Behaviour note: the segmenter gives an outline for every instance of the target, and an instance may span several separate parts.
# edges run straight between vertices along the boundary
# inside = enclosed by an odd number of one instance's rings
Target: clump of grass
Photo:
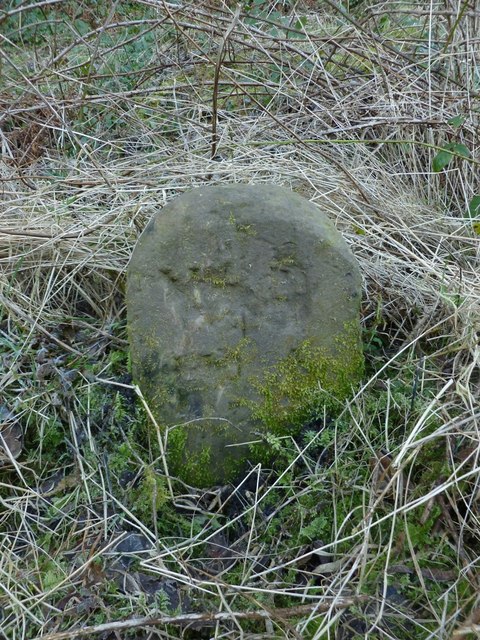
[[[1,428],[8,446],[13,421],[24,431],[19,456],[0,450],[0,628],[5,637],[72,638],[75,628],[90,636],[148,627],[153,637],[180,637],[192,623],[218,636],[311,637],[463,638],[478,630],[478,320],[480,313],[478,218],[479,177],[476,141],[478,64],[475,48],[478,15],[460,0],[412,3],[323,3],[243,4],[238,14],[228,3],[174,5],[153,3],[8,2],[1,16],[0,298]],[[153,213],[180,192],[204,183],[267,182],[288,186],[312,200],[332,218],[354,251],[365,277],[363,316],[367,370],[362,387],[331,422],[319,413],[298,439],[273,439],[278,455],[274,470],[254,468],[239,486],[200,491],[169,476],[161,434],[129,378],[123,293],[125,269],[138,236]]]

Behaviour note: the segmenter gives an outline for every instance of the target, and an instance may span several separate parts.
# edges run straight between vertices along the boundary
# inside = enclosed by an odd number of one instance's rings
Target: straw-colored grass
[[[351,3],[321,2],[231,4],[222,2],[177,4],[154,0],[16,3],[12,0],[0,12],[0,305],[0,547],[0,634],[9,639],[60,638],[472,638],[480,634],[479,564],[480,226],[474,206],[480,193],[478,127],[480,10],[463,1]],[[364,276],[363,322],[369,374],[335,423],[319,415],[297,442],[277,441],[278,463],[274,470],[255,468],[237,488],[200,491],[169,477],[161,430],[128,376],[124,297],[125,269],[136,241],[149,218],[174,196],[199,185],[236,182],[283,184],[310,199],[331,217],[355,253]],[[453,154],[442,171],[433,172],[432,161],[448,143]],[[121,540],[134,546],[119,553]]]

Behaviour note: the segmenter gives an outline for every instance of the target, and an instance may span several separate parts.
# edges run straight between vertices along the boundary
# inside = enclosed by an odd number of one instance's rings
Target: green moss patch
[[[350,395],[354,386],[359,382],[363,373],[364,361],[358,347],[358,335],[352,328],[338,343],[337,353],[333,355],[323,348],[314,346],[310,341],[306,340],[290,355],[265,372],[262,378],[256,379],[252,383],[260,395],[260,402],[251,408],[253,416],[260,421],[267,429],[278,435],[283,435],[287,432],[296,431],[321,410],[325,407],[330,415],[337,413],[342,401]]]
[[[314,346],[310,340],[306,340],[287,357],[250,379],[249,397],[237,397],[236,404],[247,409],[250,415],[250,433],[244,431],[239,436],[227,421],[199,420],[180,425],[171,430],[168,437],[168,457],[171,471],[193,486],[206,486],[233,480],[244,470],[247,461],[253,463],[266,462],[275,456],[275,437],[298,435],[303,427],[315,418],[324,414],[334,416],[342,407],[342,403],[350,394],[363,375],[364,359],[359,347],[359,329],[351,324],[337,341],[334,355],[323,347]],[[238,349],[232,349],[229,353],[230,359],[241,367],[244,360],[250,364],[251,360],[248,342],[242,342]],[[233,443],[231,447],[222,446],[228,439]],[[212,451],[212,442],[221,443]],[[242,442],[255,444],[242,446]],[[259,434],[262,442],[258,447]]]

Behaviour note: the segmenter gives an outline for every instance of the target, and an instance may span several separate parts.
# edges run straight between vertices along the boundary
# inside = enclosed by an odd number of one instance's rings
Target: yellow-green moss
[[[265,434],[265,440],[261,446],[240,446],[214,453],[208,443],[201,449],[189,447],[188,442],[193,433],[197,443],[206,432],[205,441],[209,443],[231,430],[227,422],[204,420],[176,427],[169,434],[168,450],[171,471],[190,484],[197,486],[208,486],[223,481],[233,480],[245,466],[247,459],[254,463],[267,460],[272,453],[266,445],[268,433],[276,436],[297,435],[307,422],[326,411],[329,416],[335,415],[342,407],[342,403],[352,392],[353,387],[358,384],[362,376],[364,363],[359,337],[359,328],[357,323],[345,328],[341,337],[337,338],[334,352],[313,345],[312,341],[306,340],[288,356],[273,366],[266,367],[259,375],[251,378],[249,382],[251,393],[248,398],[239,396],[236,405],[248,408],[250,415],[250,432],[243,431],[243,441],[258,440],[258,432]],[[212,362],[212,366],[218,367],[230,361],[241,365],[244,359],[250,360],[249,341],[243,339],[237,348],[232,348],[221,361]]]
[[[291,255],[288,255],[281,258],[272,260],[270,263],[270,267],[273,269],[281,269],[287,267],[295,266],[297,263],[295,256]]]
[[[219,287],[224,288],[228,285],[233,285],[238,284],[238,278],[226,274],[224,270],[217,270],[209,267],[207,268],[199,269],[192,272],[192,281],[199,283],[204,283],[209,284],[214,287]]]
[[[229,219],[229,223],[234,227],[236,231],[253,237],[257,235],[257,232],[253,224],[242,224],[238,223],[233,213],[234,212],[230,212]]]
[[[303,425],[326,407],[329,416],[337,413],[345,399],[351,394],[353,388],[360,380],[363,374],[364,361],[359,340],[358,326],[346,327],[344,335],[336,340],[335,353],[328,352],[325,348],[314,346],[311,341],[306,340],[288,356],[264,372],[262,376],[252,380],[252,385],[257,391],[260,397],[259,402],[251,406],[252,416],[260,421],[266,429],[277,435],[295,434]]]
[[[170,471],[192,486],[203,487],[212,486],[222,481],[233,480],[244,468],[247,455],[247,447],[242,447],[243,451],[237,448],[233,448],[230,453],[225,452],[220,459],[212,453],[212,446],[206,445],[201,450],[195,449],[190,451],[188,446],[189,436],[189,429],[195,428],[197,437],[201,437],[205,432],[210,440],[216,435],[218,439],[227,430],[226,423],[208,420],[202,420],[194,425],[190,424],[178,425],[168,434],[168,460]]]

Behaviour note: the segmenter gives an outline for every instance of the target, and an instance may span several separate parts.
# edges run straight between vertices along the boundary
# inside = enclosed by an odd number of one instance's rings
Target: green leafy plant
[[[471,156],[469,149],[464,144],[453,142],[445,145],[434,157],[432,161],[432,168],[433,172],[437,173],[441,171],[449,164],[453,157],[468,158]]]
[[[472,228],[476,234],[480,235],[480,195],[474,195],[469,202],[468,209],[466,217],[471,221]]]

